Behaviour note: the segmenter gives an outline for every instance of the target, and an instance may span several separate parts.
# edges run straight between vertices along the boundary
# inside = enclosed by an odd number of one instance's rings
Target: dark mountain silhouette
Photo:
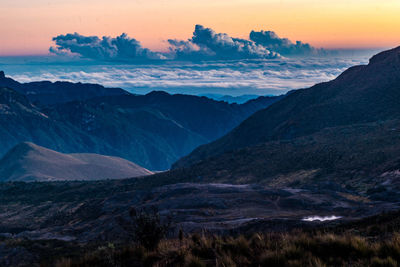
[[[0,161],[0,176],[1,181],[52,181],[75,180],[91,180],[114,179],[143,176],[152,174],[153,173],[129,161],[116,157],[105,156],[97,154],[64,154],[29,143],[21,143],[10,150]]]
[[[369,64],[350,68],[333,81],[318,84],[308,89],[298,90],[293,92],[280,101],[256,113],[242,123],[230,133],[214,142],[200,147],[192,153],[175,164],[175,168],[190,165],[203,159],[230,151],[271,141],[284,140],[291,140],[298,137],[310,135],[328,127],[345,126],[356,124],[390,120],[400,118],[400,47],[381,53],[371,58]]]
[[[88,85],[87,94],[77,96],[74,90],[65,89],[60,82],[51,85],[67,95],[54,105],[49,103],[47,94],[35,94],[35,105],[29,100],[29,96],[8,88],[0,89],[1,106],[0,145],[0,157],[18,143],[28,141],[64,153],[96,153],[121,157],[153,170],[161,170],[168,169],[172,163],[190,152],[199,145],[212,141],[228,132],[253,113],[279,100],[282,97],[261,97],[241,105],[212,100],[204,97],[181,95],[173,95],[163,92],[153,92],[143,96],[126,93],[117,95],[106,95],[100,92],[93,94],[92,85],[66,84],[77,88],[82,87],[83,92]],[[2,80],[7,82],[10,87],[20,85],[13,80],[2,75]],[[82,97],[88,98],[84,100],[62,102],[68,99],[78,99]]]
[[[45,104],[43,105],[62,103],[73,101],[80,101],[100,96],[123,95],[128,95],[131,93],[119,88],[106,88],[100,85],[94,84],[88,84],[65,82],[54,82],[46,81],[26,83],[20,83],[10,78],[6,77],[4,72],[0,70],[0,87],[10,88],[26,96],[31,102],[36,103]]]

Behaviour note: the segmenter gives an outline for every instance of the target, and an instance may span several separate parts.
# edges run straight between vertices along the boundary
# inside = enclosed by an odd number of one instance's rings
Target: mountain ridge
[[[10,78],[6,77],[4,71],[0,71],[0,87],[3,87],[13,89],[18,92],[25,95],[31,102],[43,105],[49,105],[63,103],[73,101],[81,101],[100,96],[125,95],[130,95],[130,93],[120,88],[106,88],[103,86],[97,84],[62,82],[59,81],[55,82],[46,81],[25,83],[20,83]]]

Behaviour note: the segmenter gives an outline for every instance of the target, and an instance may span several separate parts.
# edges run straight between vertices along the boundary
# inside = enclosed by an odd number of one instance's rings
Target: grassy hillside
[[[348,190],[360,193],[367,197],[384,197],[396,199],[398,186],[398,172],[400,158],[399,120],[362,124],[357,124],[350,126],[328,128],[311,135],[283,141],[273,141],[262,144],[233,151],[204,160],[190,167],[177,170],[176,176],[194,179],[201,177],[201,182],[225,182],[241,184],[260,183],[279,188],[286,187],[331,189],[336,190]],[[174,176],[173,172],[169,175]]]

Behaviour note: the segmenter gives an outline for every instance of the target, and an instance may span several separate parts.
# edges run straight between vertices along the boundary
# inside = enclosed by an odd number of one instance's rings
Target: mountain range
[[[99,85],[62,82],[39,82],[23,84],[6,77],[2,71],[0,78],[0,157],[18,143],[28,141],[64,153],[95,153],[120,157],[124,158],[152,170],[164,170],[169,168],[172,163],[190,152],[199,145],[212,141],[228,132],[253,113],[277,101],[283,97],[260,97],[242,104],[232,104],[203,97],[184,95],[171,95],[165,92],[152,92],[146,95],[134,95],[121,89],[105,88]]]

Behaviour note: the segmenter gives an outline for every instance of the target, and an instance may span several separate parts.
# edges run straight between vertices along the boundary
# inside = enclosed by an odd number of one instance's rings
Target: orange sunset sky
[[[52,43],[51,38],[60,34],[75,32],[85,35],[115,36],[125,32],[130,36],[140,41],[146,47],[156,50],[164,50],[167,44],[165,40],[169,38],[186,39],[191,37],[195,24],[201,24],[218,32],[224,32],[235,37],[247,38],[251,30],[273,30],[281,37],[308,42],[317,47],[334,48],[370,48],[391,47],[400,45],[400,0],[394,0],[287,0],[123,0],[1,0],[0,9],[0,55],[23,55],[46,54]]]

